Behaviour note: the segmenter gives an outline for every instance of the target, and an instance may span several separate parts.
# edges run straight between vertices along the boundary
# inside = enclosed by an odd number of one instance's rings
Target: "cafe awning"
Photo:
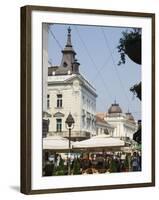
[[[43,138],[43,149],[46,150],[69,150],[69,140],[60,136],[48,136],[45,138]],[[71,142],[71,147],[73,143],[74,142]]]
[[[110,137],[110,135],[102,134],[100,134],[100,135],[92,137],[92,138],[78,142],[74,142],[73,147],[73,149],[82,149],[87,148],[87,149],[91,148],[93,149],[98,148],[96,149],[100,148],[104,149],[109,148],[124,147],[125,146],[125,142],[117,138]]]

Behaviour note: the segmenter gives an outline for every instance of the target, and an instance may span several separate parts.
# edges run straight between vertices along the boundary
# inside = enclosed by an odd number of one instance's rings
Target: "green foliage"
[[[138,99],[139,97],[140,102],[142,97],[141,96],[141,81],[139,84],[135,84],[134,86],[130,88],[130,91],[134,93],[134,96],[135,94]]]
[[[81,174],[80,169],[80,161],[77,159],[75,159],[73,165],[73,174],[77,175],[80,174]]]
[[[114,159],[112,159],[110,165],[110,172],[112,173],[113,172],[117,172],[117,167],[116,163]]]
[[[134,28],[130,31],[126,31],[122,32],[122,36],[123,35],[121,39],[120,37],[119,44],[117,47],[118,51],[120,54],[120,60],[118,64],[118,65],[125,64],[125,56],[127,53],[127,47],[133,44],[135,44],[133,43],[139,40],[141,40],[141,33],[140,29],[136,28]]]
[[[61,159],[58,167],[55,168],[53,172],[53,175],[57,176],[62,175],[66,175],[67,173],[67,168],[64,164],[64,160],[62,159]]]
[[[127,154],[126,157],[124,161],[124,168],[127,169],[129,168],[129,159]]]

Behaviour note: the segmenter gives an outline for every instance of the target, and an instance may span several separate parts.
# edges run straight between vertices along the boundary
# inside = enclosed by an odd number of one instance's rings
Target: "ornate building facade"
[[[123,114],[122,110],[119,105],[115,101],[110,107],[107,112],[97,114],[98,118],[102,118],[100,119],[104,121],[112,128],[110,129],[114,128],[112,129],[114,130],[109,130],[109,134],[113,137],[119,138],[124,140],[127,141],[132,141],[133,139],[133,135],[137,130],[138,126],[136,120],[135,122],[134,118],[130,112],[124,113]]]
[[[49,122],[48,135],[56,135],[68,138],[68,130],[65,123],[67,116],[71,113],[73,117],[75,122],[74,127],[71,132],[71,140],[78,141],[82,140],[87,139],[95,135],[104,134],[108,134],[113,137],[119,138],[128,141],[133,139],[133,135],[137,130],[137,124],[130,112],[123,113],[121,107],[116,102],[110,106],[107,112],[100,113],[96,113],[96,97],[97,99],[96,89],[84,78],[80,72],[80,64],[76,58],[76,53],[73,47],[71,40],[71,30],[72,29],[68,28],[67,41],[65,46],[62,51],[62,55],[61,62],[59,66],[52,66],[48,68],[47,93],[47,100],[45,103],[45,107],[47,103],[47,113],[49,113]]]
[[[72,29],[68,28],[67,41],[64,50],[62,50],[62,57],[60,66],[53,66],[48,68],[48,84],[47,105],[48,113],[51,114],[49,126],[49,130],[48,135],[59,135],[63,137],[68,137],[68,131],[65,124],[66,119],[69,113],[71,113],[75,121],[74,127],[71,133],[71,139],[75,141],[86,139],[91,137],[91,136],[96,134],[95,118],[96,110],[96,98],[97,96],[95,88],[81,75],[79,70],[80,64],[75,57],[76,53],[73,48],[71,40],[71,30]]]

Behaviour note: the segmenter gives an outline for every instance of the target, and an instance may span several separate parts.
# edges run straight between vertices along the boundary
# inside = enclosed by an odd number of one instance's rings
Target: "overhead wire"
[[[63,48],[62,46],[55,36],[51,28],[50,27],[49,25],[48,28],[52,36],[56,42],[60,49],[61,51]]]
[[[76,31],[83,46],[90,60],[95,68],[97,72],[96,76],[96,78],[98,74],[99,74],[103,83],[104,83],[103,86],[107,86],[103,88],[106,89],[107,87],[107,91],[112,99],[112,95],[109,90],[107,84],[106,85],[105,81],[102,76],[101,71],[101,70],[106,64],[109,60],[111,57],[112,59],[113,65],[116,72],[116,74],[119,80],[119,82],[126,98],[128,102],[128,108],[130,104],[131,106],[131,104],[127,95],[126,95],[124,87],[120,77],[117,69],[116,68],[115,62],[113,57],[113,53],[110,47],[104,31],[101,27],[102,33],[103,35],[106,43],[110,52],[110,55],[106,60],[102,66],[103,67],[98,68],[87,47],[87,46],[81,36],[77,27],[75,25],[74,28]],[[55,40],[57,44],[61,51],[62,49],[63,51],[63,48],[59,41],[58,40],[50,27],[49,26],[49,30],[53,39]],[[141,112],[136,112],[130,111],[133,113],[139,113]],[[105,103],[104,100],[103,101],[102,99],[103,103]]]
[[[54,39],[61,51],[62,49],[63,51],[63,48],[59,41],[58,40],[50,27],[49,26],[49,30],[53,39]],[[101,99],[103,103],[104,105],[105,103],[103,99]],[[95,64],[93,60],[94,59],[91,59],[93,63],[94,64]],[[91,57],[89,53],[88,51],[89,56]],[[65,87],[62,89],[65,89],[66,85]],[[87,48],[87,47],[86,46],[86,48]]]
[[[74,26],[75,32],[76,30],[78,37],[79,35],[79,38],[87,54],[87,55],[92,63],[94,68],[95,68],[95,69],[100,75],[101,79],[100,79],[102,82],[102,86],[104,86],[104,89],[107,89],[106,95],[107,95],[109,99],[111,97],[112,100],[112,95],[109,89],[108,88],[107,84],[103,78],[103,77],[100,70],[99,69],[94,61],[94,60],[91,55],[87,47],[87,46],[84,41],[80,34],[78,29],[77,26]],[[107,94],[108,92],[109,94],[110,95]]]
[[[104,38],[106,44],[110,53],[112,59],[112,63],[114,67],[116,73],[117,79],[118,77],[119,83],[120,84],[122,91],[123,89],[123,93],[127,100],[128,106],[128,107],[132,105],[131,104],[126,92],[121,79],[115,63],[114,58],[112,54],[112,51],[109,44],[108,40],[104,31],[102,27],[101,30],[101,31]]]

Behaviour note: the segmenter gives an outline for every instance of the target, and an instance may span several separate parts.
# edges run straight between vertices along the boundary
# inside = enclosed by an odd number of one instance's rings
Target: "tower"
[[[68,130],[66,129],[65,122],[68,115],[70,111],[75,121],[74,127],[71,133],[71,140],[77,141],[90,138],[96,132],[95,127],[96,100],[97,95],[95,89],[79,72],[79,67],[80,63],[76,60],[76,53],[73,48],[71,40],[71,29],[70,26],[67,30],[67,37],[66,44],[62,52],[62,57],[59,66],[53,66],[48,68],[48,103],[48,112],[51,113],[48,135],[56,135],[68,138]]]
[[[56,68],[55,75],[59,75],[74,74],[78,74],[79,72],[79,66],[80,64],[75,57],[76,55],[76,53],[73,48],[71,40],[71,29],[70,27],[68,28],[67,39],[66,44],[63,50],[62,51],[62,57],[60,66],[59,66],[57,70]]]

